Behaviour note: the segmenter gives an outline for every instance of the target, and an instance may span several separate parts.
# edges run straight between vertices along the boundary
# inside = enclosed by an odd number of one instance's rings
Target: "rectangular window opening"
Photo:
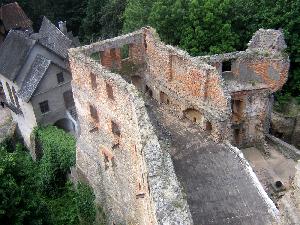
[[[125,59],[129,58],[129,45],[128,44],[124,45],[121,49],[121,59]]]
[[[118,125],[113,121],[111,121],[112,131],[113,134],[119,136],[121,135],[121,133]]]
[[[99,119],[97,110],[95,106],[91,105],[89,106],[90,110],[90,115],[94,122],[97,123],[99,122]]]
[[[106,89],[107,95],[109,99],[114,100],[114,96],[112,86],[110,84],[106,83]]]
[[[222,64],[222,72],[228,72],[232,71],[232,61],[230,60],[225,60],[227,61],[223,61]]]
[[[100,57],[101,53],[99,52],[95,52],[91,54],[90,57],[94,60],[99,62],[100,61]]]
[[[57,74],[57,80],[58,84],[60,84],[64,82],[64,79],[63,72],[61,72]]]
[[[90,80],[92,89],[97,89],[97,85],[96,76],[95,74],[91,72],[90,75]]]
[[[49,112],[50,108],[49,110],[49,106],[48,101],[44,101],[40,103],[39,104],[41,113],[43,114]]]

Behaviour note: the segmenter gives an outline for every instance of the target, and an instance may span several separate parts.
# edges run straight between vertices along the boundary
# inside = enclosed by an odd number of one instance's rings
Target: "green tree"
[[[153,5],[158,0],[128,0],[128,2],[125,9],[123,17],[124,17],[124,21],[123,32],[126,33],[131,32],[135,30],[145,26],[150,25],[149,18]]]
[[[47,127],[41,127],[36,129],[35,134],[37,139],[41,146],[43,150],[43,155],[39,163],[39,178],[41,191],[45,192],[49,195],[54,195],[59,193],[59,188],[63,188],[65,184],[67,179],[67,175],[70,171],[70,167],[75,164],[75,157],[76,151],[75,146],[76,142],[73,136],[64,132],[64,131],[53,126],[49,126]]]
[[[86,11],[86,15],[83,21],[81,28],[82,36],[85,42],[108,38],[116,36],[121,32],[123,25],[123,13],[125,9],[126,4],[126,0],[114,0],[110,1],[106,0],[88,0]]]
[[[175,45],[179,45],[182,39],[182,33],[184,30],[188,21],[188,10],[187,12],[188,6],[187,1],[183,0],[174,0],[176,1],[168,0],[159,0],[154,3],[149,19],[150,24],[156,28],[161,38],[166,42]]]
[[[43,204],[37,192],[36,173],[37,165],[32,160],[28,154],[24,152],[23,147],[18,144],[16,150],[13,149],[5,143],[1,143],[0,146],[0,200],[0,224],[4,225],[17,224],[15,225],[28,224],[48,224],[48,213],[46,205]]]

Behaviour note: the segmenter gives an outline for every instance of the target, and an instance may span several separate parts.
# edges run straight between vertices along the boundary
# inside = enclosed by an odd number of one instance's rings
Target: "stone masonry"
[[[262,142],[269,128],[269,120],[272,107],[272,93],[280,88],[286,82],[289,66],[289,59],[283,52],[286,47],[281,31],[261,29],[255,33],[246,51],[211,56],[191,57],[185,51],[162,43],[153,29],[148,27],[132,33],[78,48],[69,50],[70,65],[73,79],[72,85],[81,131],[77,144],[77,168],[79,173],[86,178],[93,188],[96,195],[97,202],[104,206],[111,224],[196,224],[200,221],[210,224],[215,224],[219,221],[226,221],[230,224],[249,224],[254,225],[253,221],[264,221],[263,224],[273,224],[276,212],[274,205],[261,188],[244,164],[238,165],[240,154],[232,151],[229,142],[236,146],[247,146]],[[185,180],[184,161],[175,160],[175,170],[170,154],[169,148],[158,134],[157,124],[165,122],[157,116],[149,118],[149,111],[155,105],[146,100],[145,96],[167,107],[176,120],[194,124],[199,130],[194,139],[210,143],[204,157],[212,157],[211,150],[219,157],[229,152],[233,168],[221,176],[238,177],[247,177],[242,185],[234,195],[243,201],[248,201],[235,212],[225,213],[226,207],[219,207],[220,214],[235,216],[222,218],[218,214],[213,220],[206,206],[192,203],[193,199],[185,190],[192,180]],[[265,214],[248,216],[240,215],[245,205],[251,207],[266,208]],[[251,202],[247,200],[245,187],[250,186],[252,195],[261,196]],[[184,146],[177,143],[177,154],[185,150]],[[188,139],[188,132],[179,135],[177,139]],[[202,175],[195,170],[196,183]],[[221,184],[223,179],[215,174],[215,179]],[[218,158],[211,165],[210,171],[214,170]],[[201,161],[198,154],[195,165]],[[199,217],[201,208],[204,218]],[[208,139],[204,138],[200,133],[207,135]],[[198,150],[191,150],[197,155]]]

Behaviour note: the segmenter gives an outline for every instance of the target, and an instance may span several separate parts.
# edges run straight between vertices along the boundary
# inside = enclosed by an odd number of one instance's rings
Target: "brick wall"
[[[118,224],[171,224],[175,220],[183,224],[190,224],[191,220],[186,201],[183,199],[170,157],[167,153],[163,153],[159,146],[157,139],[150,124],[143,101],[134,87],[123,80],[119,75],[111,73],[95,62],[76,52],[76,54],[69,57],[73,76],[72,86],[81,129],[81,134],[77,141],[77,156],[76,161],[77,167],[88,180],[94,189],[97,200],[105,208],[111,222]],[[96,125],[90,114],[90,105],[94,106],[98,113],[99,120]],[[91,72],[96,75],[97,88],[92,90],[89,78]],[[113,98],[107,96],[107,84],[111,85]],[[163,180],[164,175],[171,178],[173,182]],[[118,133],[113,128],[116,124],[118,128]],[[183,208],[176,208],[178,202]],[[163,186],[167,191],[164,191]]]

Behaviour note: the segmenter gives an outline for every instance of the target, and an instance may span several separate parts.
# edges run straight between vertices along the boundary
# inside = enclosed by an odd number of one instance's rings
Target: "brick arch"
[[[193,108],[187,108],[187,109],[183,111],[183,116],[188,119],[194,123],[202,123],[203,119],[203,115],[200,111]]]

